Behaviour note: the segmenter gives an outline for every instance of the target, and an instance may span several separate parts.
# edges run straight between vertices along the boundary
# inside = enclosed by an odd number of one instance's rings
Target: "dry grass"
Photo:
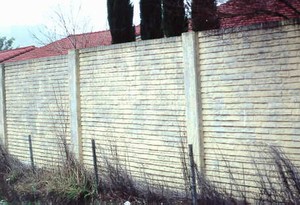
[[[191,204],[191,199],[184,192],[180,193],[170,190],[163,183],[155,183],[145,177],[144,181],[136,181],[131,175],[128,167],[126,167],[119,157],[117,147],[112,145],[110,148],[109,156],[99,156],[99,160],[103,162],[100,166],[105,166],[106,173],[101,171],[99,187],[95,187],[94,179],[89,171],[75,159],[74,155],[65,147],[68,153],[66,153],[62,164],[54,169],[48,170],[36,168],[35,174],[31,168],[23,164],[14,158],[0,145],[0,198],[9,201],[40,201],[44,204],[51,202],[54,204],[83,204],[87,201],[94,200],[111,202],[117,204],[121,204],[125,201],[129,201],[133,204]],[[257,204],[300,204],[300,178],[299,171],[282,151],[278,147],[270,146],[264,155],[268,161],[268,169],[276,170],[271,176],[267,170],[263,171],[255,164],[259,179],[258,183],[259,191],[256,196],[257,200]],[[199,205],[213,204],[249,204],[247,201],[247,194],[240,190],[239,199],[235,198],[232,190],[226,190],[221,186],[212,183],[196,169],[197,187],[197,200]],[[235,183],[234,174],[228,168],[228,175],[233,184]],[[185,175],[189,179],[189,165],[185,164]],[[181,186],[186,187],[183,183]]]

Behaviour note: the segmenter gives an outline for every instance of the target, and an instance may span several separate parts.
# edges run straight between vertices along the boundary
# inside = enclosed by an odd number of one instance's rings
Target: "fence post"
[[[4,145],[7,149],[8,147],[8,143],[6,129],[6,112],[5,95],[5,68],[4,64],[0,64],[0,144]]]
[[[197,33],[193,32],[182,33],[183,58],[184,68],[184,84],[185,88],[186,110],[186,115],[187,137],[187,143],[193,145],[195,158],[195,162],[200,168],[200,169],[204,175],[205,170],[204,157],[203,131],[202,126],[202,116],[201,93],[199,81],[199,45]]]
[[[80,108],[80,86],[79,65],[79,51],[77,50],[70,50],[68,53],[68,63],[69,75],[70,107],[70,126],[71,136],[72,150],[79,161],[82,162],[82,147],[81,126],[81,122],[80,115],[81,117]]]

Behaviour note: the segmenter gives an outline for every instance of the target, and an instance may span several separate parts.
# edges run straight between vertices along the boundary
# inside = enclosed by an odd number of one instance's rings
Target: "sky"
[[[79,33],[104,30],[110,29],[109,28],[107,21],[106,0],[28,0],[24,1],[20,0],[6,0],[1,3],[1,7],[6,9],[1,9],[0,16],[0,36],[13,37],[15,38],[14,47],[20,47],[34,45],[39,46],[47,40],[45,36],[49,36],[49,33],[64,33],[59,30],[60,26],[58,26],[59,21],[55,12],[62,13],[67,20],[70,19],[75,20],[74,24],[81,25],[75,30]],[[134,24],[139,25],[139,0],[131,0],[134,5]],[[59,36],[54,37],[59,39]],[[71,21],[67,24],[71,24]],[[39,42],[40,39],[43,42]],[[33,37],[35,34],[36,38]]]
[[[39,38],[43,39],[44,37],[43,33],[48,33],[49,31],[59,29],[57,25],[57,19],[55,13],[57,11],[61,11],[65,16],[67,20],[70,17],[77,20],[76,22],[81,22],[82,27],[77,29],[79,33],[103,30],[108,29],[106,5],[106,0],[28,0],[24,1],[16,0],[9,0],[1,2],[1,7],[7,9],[1,9],[0,16],[0,36],[13,37],[16,39],[14,44],[18,47],[33,45],[39,46],[39,41],[32,36],[35,35]],[[135,6],[135,24],[139,24],[139,17],[138,19],[139,12],[137,9],[139,0],[132,0]]]

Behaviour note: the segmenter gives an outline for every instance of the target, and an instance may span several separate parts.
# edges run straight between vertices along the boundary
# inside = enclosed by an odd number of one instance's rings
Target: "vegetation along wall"
[[[68,56],[22,62],[3,64],[1,72],[1,139],[10,152],[24,161],[29,161],[27,135],[33,135],[33,150],[37,164],[43,165],[57,157],[57,140],[66,135],[66,142],[71,144],[74,151],[79,159],[90,167],[92,163],[91,139],[95,139],[100,163],[105,163],[105,159],[117,159],[120,163],[129,167],[131,173],[139,180],[149,179],[162,181],[172,187],[176,187],[184,181],[183,164],[188,143],[193,145],[196,161],[202,171],[211,181],[232,187],[232,176],[227,172],[234,174],[235,189],[247,189],[255,194],[257,170],[265,170],[269,165],[268,156],[264,155],[267,144],[280,146],[296,164],[300,166],[299,156],[300,140],[300,25],[293,22],[280,22],[256,26],[196,33],[190,32],[178,37],[136,42],[95,48],[70,51]]]

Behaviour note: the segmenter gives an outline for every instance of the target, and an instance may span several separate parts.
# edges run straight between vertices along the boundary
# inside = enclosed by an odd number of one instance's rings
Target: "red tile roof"
[[[87,33],[74,35],[71,35],[67,37],[44,46],[37,48],[36,49],[32,51],[16,57],[5,62],[11,62],[20,61],[38,58],[49,57],[54,56],[65,55],[69,52],[67,51],[69,50],[77,48],[77,49],[84,48],[88,48],[100,46],[110,45],[111,43],[111,35],[109,30],[105,30],[107,31],[103,31]],[[140,26],[136,26],[136,35],[140,35]]]
[[[291,7],[279,0],[229,0],[227,3],[223,4],[218,7],[219,16],[221,17],[221,27],[223,28],[244,26],[259,23],[274,21],[280,21],[288,19],[296,18],[300,17],[300,0],[286,0]],[[293,7],[294,9],[290,8]]]
[[[218,7],[218,11],[220,18],[221,28],[237,27],[272,21],[279,21],[287,19],[298,18],[300,17],[300,0],[286,0],[292,6],[290,7],[278,0],[229,0],[228,2],[223,4]],[[86,48],[109,45],[111,44],[111,39],[110,30],[96,32],[74,35],[72,35],[39,48],[37,48],[29,52],[20,55],[20,53],[13,58],[3,58],[0,51],[0,63],[2,58],[5,59],[1,61],[10,62],[19,61],[52,56],[66,55],[69,50],[76,48]],[[136,26],[136,36],[140,35],[140,26]]]
[[[33,50],[37,48],[33,46],[27,46],[29,47],[24,47],[15,49],[0,51],[0,63],[15,57],[25,53]]]

